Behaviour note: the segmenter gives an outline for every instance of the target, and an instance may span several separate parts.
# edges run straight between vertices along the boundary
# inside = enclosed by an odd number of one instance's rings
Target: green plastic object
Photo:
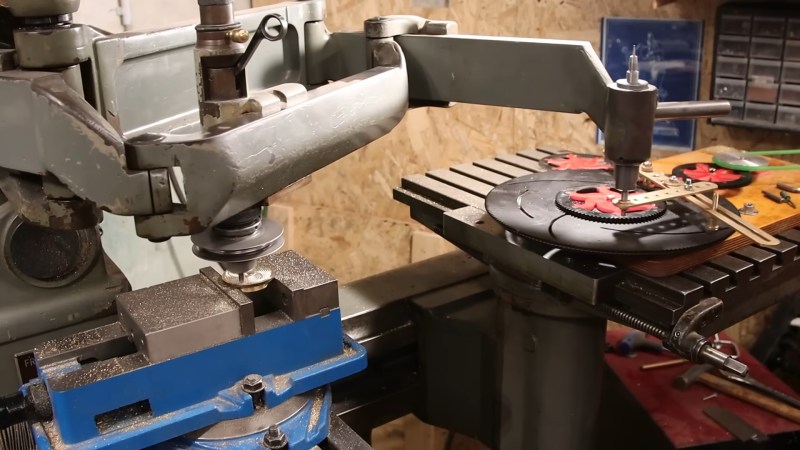
[[[788,150],[778,150],[756,151],[747,152],[731,151],[717,153],[713,158],[713,162],[719,166],[729,169],[741,171],[792,170],[800,170],[800,165],[792,165],[770,166],[769,160],[763,156],[800,155],[800,149],[790,149]]]

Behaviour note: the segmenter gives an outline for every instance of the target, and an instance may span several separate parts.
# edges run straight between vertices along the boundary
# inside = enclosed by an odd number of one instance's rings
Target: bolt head
[[[264,436],[263,440],[263,444],[267,449],[274,450],[280,450],[288,448],[288,439],[286,435],[280,429],[277,425],[271,425],[267,430]]]
[[[252,374],[245,377],[242,382],[242,387],[245,392],[250,393],[256,393],[262,391],[264,388],[263,378],[259,375],[255,374]]]

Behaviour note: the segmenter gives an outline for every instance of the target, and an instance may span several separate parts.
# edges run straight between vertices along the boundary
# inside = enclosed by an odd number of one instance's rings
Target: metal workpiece
[[[268,307],[281,310],[290,318],[295,321],[302,320],[315,315],[327,316],[334,310],[339,308],[338,284],[335,278],[294,251],[288,251],[266,257],[258,261],[256,268],[271,270],[273,278],[265,289],[258,293],[251,294],[257,313]]]
[[[219,274],[211,269],[202,269],[201,274],[157,286],[120,295],[117,302],[120,323],[131,335],[138,349],[152,363],[171,359],[230,341],[255,332],[253,303],[242,293],[234,289],[224,289]]]
[[[155,238],[197,233],[273,195],[292,183],[331,163],[391,131],[404,116],[408,102],[406,72],[401,67],[377,67],[355,76],[309,91],[307,100],[294,107],[260,119],[248,122],[232,129],[222,126],[207,134],[188,136],[171,136],[145,141],[128,142],[128,156],[130,164],[140,168],[170,167],[177,164],[182,169],[187,200],[186,210],[176,210],[170,215],[142,217],[137,222],[137,231],[140,236]]]

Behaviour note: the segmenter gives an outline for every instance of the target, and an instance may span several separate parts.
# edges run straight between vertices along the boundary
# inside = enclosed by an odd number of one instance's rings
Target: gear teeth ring
[[[587,210],[575,207],[574,202],[571,197],[572,193],[592,189],[592,187],[586,187],[571,191],[560,191],[557,195],[555,201],[556,205],[565,213],[588,221],[613,224],[631,224],[648,222],[656,219],[662,216],[666,211],[666,206],[664,202],[659,202],[655,203],[655,208],[641,211],[631,212],[621,215],[606,213],[596,210]]]

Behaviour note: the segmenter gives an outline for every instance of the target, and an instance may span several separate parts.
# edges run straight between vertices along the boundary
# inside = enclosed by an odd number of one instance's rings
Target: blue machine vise
[[[247,295],[223,283],[218,272],[204,268],[199,275],[118,296],[118,322],[43,344],[34,351],[40,377],[22,388],[26,395],[36,394],[37,411],[46,417],[32,426],[38,449],[128,449],[155,446],[161,449],[184,448],[269,448],[299,450],[309,449],[327,437],[331,400],[329,384],[366,368],[366,350],[343,334],[336,280],[291,250],[259,261],[272,269],[274,278],[264,291]]]

